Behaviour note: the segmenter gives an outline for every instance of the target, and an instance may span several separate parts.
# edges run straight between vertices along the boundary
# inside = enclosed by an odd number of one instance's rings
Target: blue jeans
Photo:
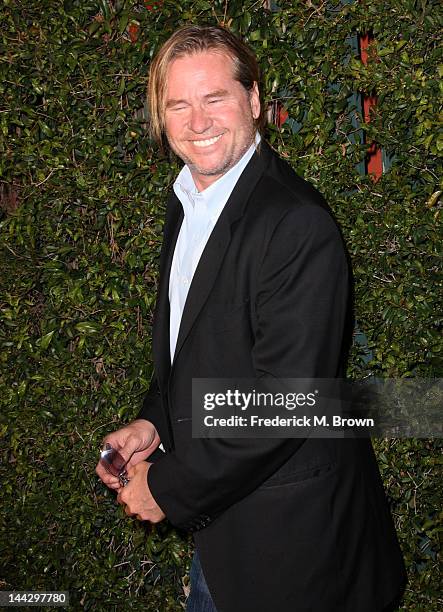
[[[194,555],[191,566],[190,575],[190,594],[187,601],[186,612],[217,612],[203,574],[197,551]]]

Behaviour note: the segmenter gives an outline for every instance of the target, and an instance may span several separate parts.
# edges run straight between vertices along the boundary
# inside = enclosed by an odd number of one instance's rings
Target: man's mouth
[[[201,140],[193,140],[192,142],[195,146],[203,148],[203,147],[207,147],[214,144],[221,138],[222,134],[218,135],[209,139]]]

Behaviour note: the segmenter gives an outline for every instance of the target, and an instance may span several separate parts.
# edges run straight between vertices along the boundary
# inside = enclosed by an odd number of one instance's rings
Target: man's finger
[[[99,463],[98,463],[95,469],[96,473],[103,483],[110,488],[115,489],[121,486],[119,479],[111,474]]]
[[[118,451],[125,462],[129,462],[132,456],[135,452],[139,450],[141,441],[137,436],[133,435],[129,435],[121,446],[117,447]]]
[[[128,477],[129,479],[133,479],[140,471],[144,471],[148,469],[152,464],[147,461],[143,461],[145,462],[140,462],[133,466],[132,465],[128,465],[127,470]]]
[[[134,477],[137,472],[135,466],[128,466],[127,469],[127,475],[130,480]]]

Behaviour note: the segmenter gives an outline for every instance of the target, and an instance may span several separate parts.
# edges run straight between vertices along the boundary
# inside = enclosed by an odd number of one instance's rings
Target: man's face
[[[260,105],[257,84],[250,93],[234,78],[233,60],[227,55],[214,51],[188,55],[174,60],[168,68],[165,116],[165,126],[167,138],[172,149],[188,166],[199,191],[204,190],[236,164],[254,141],[255,131],[254,121],[260,114]]]

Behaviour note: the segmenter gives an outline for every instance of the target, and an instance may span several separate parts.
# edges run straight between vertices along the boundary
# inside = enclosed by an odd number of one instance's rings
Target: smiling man
[[[382,612],[399,593],[404,582],[403,564],[370,442],[356,439],[192,439],[192,378],[333,378],[343,375],[348,309],[348,266],[339,232],[322,195],[293,172],[262,140],[263,112],[259,95],[259,72],[256,58],[248,47],[222,27],[185,26],[170,37],[153,62],[150,72],[149,97],[153,135],[185,162],[168,200],[160,268],[160,281],[153,333],[155,375],[137,420],[104,438],[129,462],[127,487],[98,464],[97,473],[108,486],[118,491],[117,502],[124,504],[127,514],[156,523],[167,517],[177,527],[193,531],[196,549],[191,570],[191,589],[187,612]]]
[[[226,56],[218,52],[208,52],[176,59],[169,67],[165,115],[165,125],[168,142],[173,151],[185,162],[200,193],[207,188],[236,164],[252,145],[256,129],[254,121],[260,116],[260,105],[257,82],[248,92],[233,76],[232,62],[226,62]]]

